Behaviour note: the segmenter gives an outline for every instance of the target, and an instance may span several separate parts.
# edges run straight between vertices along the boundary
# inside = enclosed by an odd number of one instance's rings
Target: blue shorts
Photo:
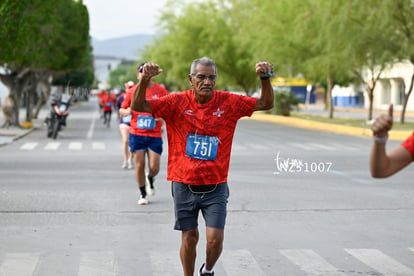
[[[216,185],[217,186],[213,191],[205,193],[195,193],[190,190],[190,185],[172,181],[172,194],[174,202],[175,214],[175,224],[174,229],[184,231],[198,227],[198,219],[199,211],[201,210],[203,216],[207,227],[213,228],[224,229],[227,212],[227,206],[229,194],[229,190],[227,182]]]
[[[143,136],[135,135],[130,133],[129,138],[129,144],[130,150],[131,152],[140,151],[150,150],[160,155],[161,155],[163,148],[163,142],[161,137],[155,137]]]

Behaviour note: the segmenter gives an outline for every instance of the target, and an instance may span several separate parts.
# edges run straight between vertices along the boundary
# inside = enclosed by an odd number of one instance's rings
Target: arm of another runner
[[[130,109],[131,103],[131,93],[126,93],[126,94],[122,102],[121,107],[119,110],[119,114],[122,118],[123,117],[127,116],[131,114],[131,107]]]
[[[135,89],[132,98],[131,104],[131,108],[133,111],[140,112],[153,113],[149,103],[146,99],[146,89],[153,76],[154,77],[162,72],[162,70],[157,63],[147,62],[143,67],[142,73],[142,77]]]
[[[131,108],[125,108],[127,109],[123,108],[120,108],[119,110],[119,114],[121,117],[125,117],[131,114]]]
[[[388,153],[386,153],[386,142],[388,137],[388,133],[391,129],[393,124],[393,107],[391,104],[388,111],[388,114],[383,114],[375,120],[371,127],[372,131],[373,131],[374,141],[371,152],[370,159],[370,165],[371,175],[376,178],[382,178],[390,176],[399,171],[412,162],[411,156],[407,149],[400,145]]]
[[[257,63],[256,64],[256,74],[260,75],[261,83],[261,89],[260,98],[258,99],[254,108],[254,111],[263,110],[268,110],[272,108],[273,108],[274,102],[274,94],[273,89],[270,78],[273,73],[273,65],[268,62],[259,62]]]

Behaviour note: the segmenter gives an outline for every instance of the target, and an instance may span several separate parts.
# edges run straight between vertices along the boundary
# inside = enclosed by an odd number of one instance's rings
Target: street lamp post
[[[312,89],[312,85],[310,84],[309,83],[306,87],[306,93],[307,91],[306,96],[306,105],[307,107],[310,103],[310,96]]]

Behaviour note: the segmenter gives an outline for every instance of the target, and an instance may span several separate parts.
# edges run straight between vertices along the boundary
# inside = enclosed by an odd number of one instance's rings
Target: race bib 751
[[[218,137],[201,135],[193,134],[188,134],[187,137],[186,153],[188,157],[195,159],[202,160],[206,160],[208,161],[215,160],[217,156],[218,142],[219,141]]]

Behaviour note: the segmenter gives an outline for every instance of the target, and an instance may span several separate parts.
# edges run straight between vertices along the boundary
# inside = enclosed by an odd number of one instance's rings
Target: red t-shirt
[[[411,155],[413,160],[414,160],[414,133],[413,131],[412,135],[407,138],[401,145],[407,149]]]
[[[132,111],[132,115],[130,123],[131,124],[130,131],[131,134],[142,136],[157,137],[162,137],[162,133],[161,128],[163,123],[159,120],[155,120],[152,114]],[[165,88],[155,82],[152,87],[146,90],[146,98],[147,100],[160,98],[169,94]],[[130,107],[133,93],[134,93],[135,89],[138,84],[136,84],[126,91],[126,95],[121,107],[125,109]]]
[[[103,107],[103,111],[112,111],[112,107],[115,103],[115,95],[112,93],[108,94],[104,94],[101,98],[101,102]]]
[[[196,102],[193,95],[193,90],[188,90],[183,92],[171,94],[160,99],[148,100],[154,114],[162,118],[166,121],[169,148],[168,159],[168,171],[167,180],[196,185],[219,184],[227,181],[233,136],[238,119],[244,116],[252,116],[257,99],[221,91],[215,91],[212,99],[207,104],[201,105]]]

